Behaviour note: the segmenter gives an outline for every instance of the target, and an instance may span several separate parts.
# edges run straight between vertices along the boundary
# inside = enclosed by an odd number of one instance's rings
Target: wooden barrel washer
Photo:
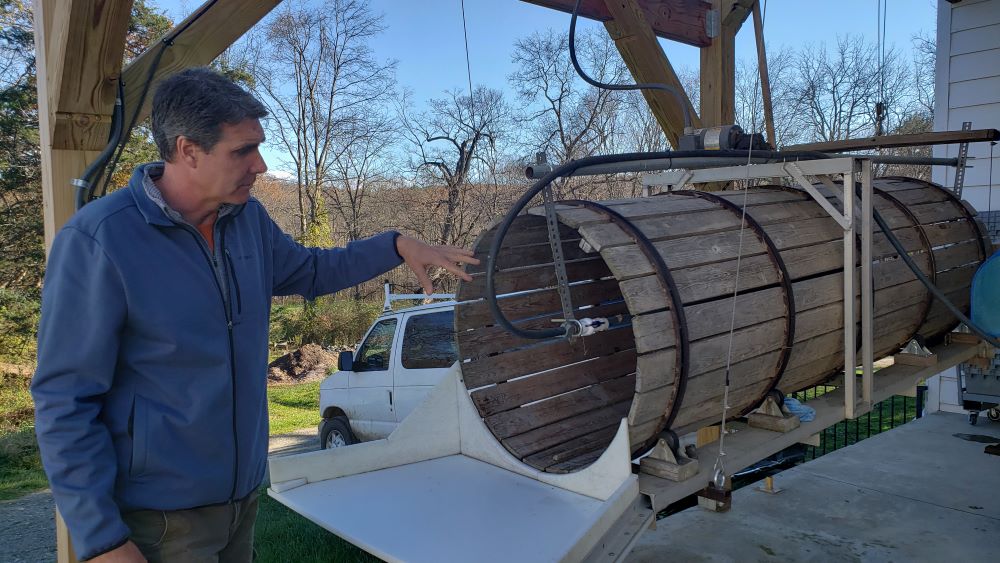
[[[590,464],[602,454],[625,416],[634,454],[647,450],[665,428],[683,434],[720,420],[725,372],[729,366],[731,415],[740,416],[757,407],[772,389],[787,393],[821,383],[843,370],[843,230],[804,190],[767,185],[749,190],[713,192],[675,192],[653,197],[600,202],[563,201],[556,208],[575,317],[608,317],[615,328],[573,341],[556,338],[541,341],[518,338],[496,324],[485,300],[485,260],[497,228],[490,229],[477,240],[474,251],[483,264],[468,269],[475,279],[459,286],[455,322],[463,380],[486,426],[511,453],[532,467],[551,472],[570,472]],[[992,250],[990,239],[967,206],[938,185],[909,178],[875,179],[874,206],[918,265],[958,306],[967,309],[972,274]],[[501,311],[517,326],[530,329],[553,328],[562,315],[543,211],[538,207],[516,219],[497,257],[496,283]],[[919,282],[878,228],[872,237],[876,358],[891,354],[916,334],[932,341],[954,327],[957,321]],[[815,186],[839,210],[840,200],[824,186]]]

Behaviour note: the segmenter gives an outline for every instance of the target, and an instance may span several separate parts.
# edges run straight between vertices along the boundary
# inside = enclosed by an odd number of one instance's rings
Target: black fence
[[[808,461],[865,439],[869,437],[892,429],[922,416],[926,386],[918,386],[916,397],[894,396],[874,405],[871,411],[853,420],[844,420],[820,432],[820,442],[818,446],[806,445],[803,461]],[[806,405],[811,400],[835,389],[833,386],[820,385],[809,389],[790,395]]]

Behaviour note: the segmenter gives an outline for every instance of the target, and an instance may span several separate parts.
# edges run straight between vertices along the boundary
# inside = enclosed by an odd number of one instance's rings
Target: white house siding
[[[939,0],[937,26],[936,97],[934,128],[939,131],[961,129],[963,122],[971,120],[973,129],[1000,128],[1000,0],[966,0],[953,4],[944,0]],[[1000,238],[1000,189],[990,191],[990,147],[988,143],[976,143],[969,146],[970,165],[965,178],[963,197],[977,209],[996,239]],[[941,410],[962,413],[954,368],[928,380],[927,411]],[[950,187],[954,182],[955,172],[953,168],[935,167],[934,181]],[[994,186],[1000,177],[1000,146],[994,147],[992,162]],[[935,147],[934,156],[955,157],[958,153],[958,145]]]

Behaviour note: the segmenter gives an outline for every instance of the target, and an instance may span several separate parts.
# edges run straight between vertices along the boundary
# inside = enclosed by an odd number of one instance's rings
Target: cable
[[[160,41],[161,47],[152,62],[130,123],[124,134],[115,139],[115,143],[108,145],[91,165],[80,179],[74,180],[73,185],[77,187],[77,210],[92,199],[94,191],[94,185],[103,175],[105,179],[102,187],[101,196],[105,195],[118,162],[130,137],[132,131],[147,97],[153,79],[166,49],[174,44],[175,40],[214,6],[218,0],[212,0],[203,5],[198,12],[174,32],[166,36]],[[120,102],[122,114],[120,120],[124,118],[124,83],[119,79]],[[103,170],[107,163],[111,154],[117,148],[118,150],[105,177]],[[77,183],[81,181],[88,184],[84,189]],[[87,177],[96,174],[92,179]]]
[[[473,85],[471,77],[471,65],[469,51],[469,46],[467,28],[466,16],[464,4],[464,0],[461,0],[461,10],[463,26],[463,30],[465,51],[470,101],[470,113],[474,124],[475,122],[475,114]]]
[[[575,47],[575,29],[581,0],[577,0],[572,12],[569,33],[568,45],[571,61],[578,75],[586,82],[595,87],[608,90],[624,91],[645,89],[666,91],[673,95],[681,109],[683,116],[685,130],[691,127],[690,107],[677,89],[670,85],[657,83],[638,83],[630,85],[622,84],[610,84],[600,82],[587,75],[578,62]]]
[[[95,179],[99,177],[99,173],[104,167],[121,140],[122,136],[124,87],[123,83],[119,79],[118,90],[112,116],[111,132],[109,142],[98,156],[84,171],[79,178],[73,179],[71,183],[75,190],[75,209],[79,210],[90,200]]]

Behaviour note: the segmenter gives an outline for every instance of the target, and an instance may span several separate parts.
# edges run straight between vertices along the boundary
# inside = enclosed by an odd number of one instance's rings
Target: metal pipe
[[[586,176],[610,174],[633,172],[642,172],[675,169],[685,169],[708,168],[769,163],[784,160],[771,158],[758,158],[732,157],[728,158],[708,157],[681,157],[679,158],[661,158],[640,160],[618,163],[600,164],[581,167],[564,176]],[[554,169],[548,164],[536,164],[526,167],[525,174],[528,179],[538,179],[543,177]]]
[[[857,156],[860,158],[865,158],[876,164],[901,164],[924,165],[938,165],[956,167],[958,164],[958,158],[942,158],[909,156],[876,156],[854,155],[843,155],[846,156]]]
[[[616,163],[600,164],[581,167],[564,176],[586,176],[633,172],[660,171],[658,170],[710,168],[751,164],[762,164],[800,159],[799,157],[781,158],[762,157],[749,159],[741,157],[720,158],[716,157],[678,157],[676,158],[657,158]],[[845,155],[868,159],[877,164],[901,164],[957,166],[958,158],[935,158],[929,157]],[[539,179],[552,172],[552,165],[545,163],[526,166],[525,174],[528,179]]]

